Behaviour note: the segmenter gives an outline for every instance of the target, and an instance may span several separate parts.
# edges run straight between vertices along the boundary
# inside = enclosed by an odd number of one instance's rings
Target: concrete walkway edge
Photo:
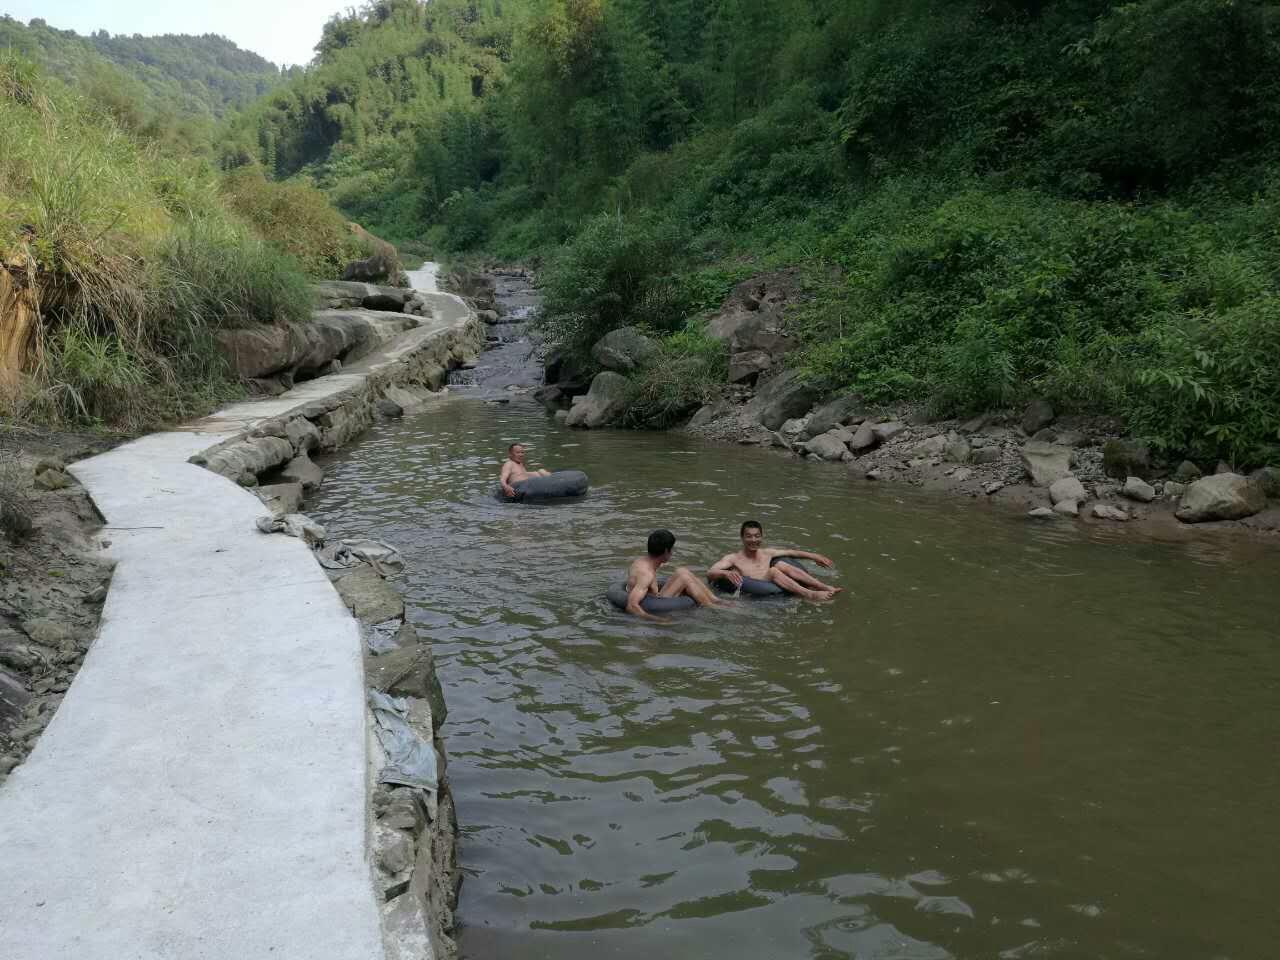
[[[71,467],[105,517],[110,557],[117,563],[97,638],[63,702],[28,760],[0,788],[0,956],[8,960],[196,960],[381,960],[384,954],[367,853],[366,714],[360,630],[309,551],[299,540],[256,532],[254,519],[268,512],[252,493],[188,460],[248,434],[269,418],[280,418],[333,396],[358,397],[413,378],[414,357],[424,350],[466,352],[483,340],[474,316],[458,297],[431,296],[435,317],[344,374],[309,382],[275,399],[238,404],[184,429],[144,437]]]

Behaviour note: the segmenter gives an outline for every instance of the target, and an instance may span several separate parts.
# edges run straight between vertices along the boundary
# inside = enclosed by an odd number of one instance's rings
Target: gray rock
[[[811,407],[818,392],[814,387],[802,381],[797,373],[788,371],[765,382],[742,413],[749,422],[756,422],[771,430],[778,430],[786,420],[804,415]]]
[[[1128,521],[1130,518],[1129,514],[1122,508],[1106,504],[1095,504],[1091,512],[1095,518],[1115,521],[1120,522]]]
[[[806,452],[817,456],[824,460],[832,461],[839,460],[848,452],[846,444],[830,432],[813,438],[803,444],[803,448]]]
[[[1130,476],[1135,476],[1145,479],[1151,476],[1150,451],[1148,445],[1140,441],[1112,439],[1105,443],[1103,449],[1103,467],[1105,475],[1122,480]]]
[[[997,446],[988,446],[971,450],[970,461],[976,465],[982,465],[996,463],[1001,459],[1001,449]]]
[[[906,425],[897,421],[887,421],[881,423],[873,424],[871,428],[877,439],[881,442],[888,442],[906,430]]]
[[[864,453],[878,445],[879,439],[870,425],[864,422],[853,433],[852,439],[846,444],[854,454]]]
[[[1042,428],[1034,433],[1030,438],[1040,442],[1051,443],[1056,442],[1058,436],[1057,431],[1051,428]]]
[[[945,459],[949,461],[962,464],[968,462],[972,454],[970,442],[957,434],[953,433],[948,435],[948,441],[944,453]]]
[[[1076,476],[1068,476],[1055,481],[1050,486],[1049,492],[1051,501],[1055,505],[1067,501],[1079,502],[1087,499],[1088,495],[1083,485]]]
[[[67,488],[71,486],[73,481],[69,475],[59,470],[46,469],[36,474],[34,484],[37,489],[48,491],[53,491]]]
[[[983,485],[983,490],[986,495],[991,496],[1003,489],[1007,485],[1001,481],[992,481]]]
[[[854,435],[852,431],[844,427],[838,427],[826,432],[846,445],[852,440]]]
[[[807,436],[812,437],[825,433],[834,428],[861,421],[863,417],[862,402],[857,396],[846,396],[837,398],[815,409],[808,419]]]
[[[1133,500],[1144,503],[1149,503],[1155,499],[1156,492],[1154,487],[1137,477],[1127,477],[1121,491],[1122,495]]]
[[[1058,516],[1053,509],[1046,507],[1033,508],[1028,512],[1027,516],[1031,518],[1040,519],[1056,519]]]
[[[597,428],[613,422],[623,411],[632,394],[632,386],[629,380],[620,374],[609,371],[604,371],[594,376],[588,394],[576,398],[565,422],[569,427]]]
[[[964,482],[970,480],[974,474],[974,471],[967,467],[960,467],[951,475],[954,482]]]
[[[1038,399],[1031,402],[1024,413],[1021,423],[1023,431],[1029,436],[1050,425],[1056,417],[1055,411],[1047,401],[1042,399]]]
[[[592,356],[602,368],[616,372],[629,373],[645,365],[658,355],[659,348],[656,342],[642,333],[636,326],[625,326],[614,330],[602,337],[592,348]]]
[[[1054,512],[1064,516],[1076,517],[1079,513],[1079,503],[1075,500],[1064,500],[1055,504],[1053,508]]]
[[[697,411],[686,426],[690,428],[696,428],[707,424],[727,414],[732,408],[728,401],[721,400],[703,406]]]
[[[932,457],[941,456],[947,448],[948,442],[946,435],[939,434],[916,443],[911,448],[911,454],[917,457]]]
[[[394,696],[418,697],[427,700],[431,706],[433,727],[437,728],[446,720],[447,710],[442,689],[434,663],[433,654],[430,644],[421,642],[411,623],[402,623],[396,635],[397,648],[386,654],[365,657],[365,677],[368,685]]]
[[[379,414],[387,418],[392,419],[403,417],[404,411],[403,406],[388,398],[384,397],[377,400],[375,404],[375,408]]]
[[[1175,499],[1181,497],[1185,491],[1187,485],[1176,481],[1166,481],[1163,486],[1163,494],[1166,498]]]
[[[749,350],[732,354],[729,361],[728,372],[728,380],[732,383],[753,383],[759,378],[760,374],[768,370],[773,364],[773,358],[763,350]]]
[[[784,422],[777,432],[790,439],[797,439],[805,435],[812,436],[806,432],[806,420],[803,418],[792,418]]]
[[[303,502],[303,488],[301,483],[295,482],[259,486],[254,492],[275,517],[298,512]]]
[[[370,567],[362,567],[336,581],[335,586],[344,603],[358,619],[366,623],[375,624],[395,619],[404,620],[404,603],[397,591],[389,585]]]
[[[1267,466],[1258,469],[1250,474],[1250,480],[1260,487],[1265,497],[1272,498],[1280,498],[1280,467],[1272,466]]]
[[[1183,495],[1175,515],[1180,520],[1187,523],[1195,523],[1216,520],[1236,520],[1251,516],[1266,508],[1266,499],[1261,486],[1240,475],[1229,473],[1205,477],[1189,485]]]
[[[959,426],[959,432],[966,434],[972,434],[981,432],[986,426],[991,418],[991,414],[982,414],[969,419]]]
[[[323,471],[311,460],[307,454],[302,453],[290,460],[282,469],[280,473],[280,480],[289,483],[300,483],[305,493],[310,493],[316,490],[321,486],[324,476]]]
[[[1223,461],[1219,461],[1214,471],[1215,475],[1230,474],[1234,472],[1232,466]]]
[[[554,418],[557,423],[566,424],[569,416],[570,411],[566,409],[560,409],[555,412]]]
[[[1071,448],[1029,440],[1019,451],[1025,471],[1036,486],[1047,486],[1071,474]]]
[[[881,479],[883,475],[883,471],[879,468],[874,468],[867,471],[864,476],[867,481],[876,481]]]
[[[1201,478],[1202,472],[1196,464],[1188,460],[1183,460],[1174,473],[1173,478],[1180,483],[1187,484],[1191,483]]]
[[[42,646],[57,649],[74,643],[75,631],[69,624],[50,618],[42,617],[27,620],[22,623],[22,628],[31,641]]]

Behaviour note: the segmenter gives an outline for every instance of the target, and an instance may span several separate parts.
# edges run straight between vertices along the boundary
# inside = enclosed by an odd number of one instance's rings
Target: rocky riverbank
[[[855,396],[825,398],[786,367],[786,357],[794,348],[783,314],[802,297],[797,271],[783,269],[740,283],[706,322],[707,335],[723,343],[728,360],[728,379],[702,407],[688,409],[682,430],[713,440],[757,445],[809,460],[846,463],[851,481],[895,482],[979,500],[1047,522],[1120,523],[1173,532],[1196,528],[1245,530],[1261,534],[1280,534],[1280,468],[1268,467],[1241,473],[1224,463],[1167,462],[1147,445],[1125,435],[1122,423],[1111,417],[1060,415],[1043,399],[1018,410],[999,410],[960,420],[930,419],[920,407],[872,408]],[[632,377],[659,356],[658,344],[638,327],[622,327],[606,335],[591,348],[593,369],[551,347],[545,354],[545,385],[535,394],[569,426],[588,428],[611,426],[623,416],[634,390]],[[496,312],[502,305],[494,290],[515,268],[499,268],[485,274],[455,277],[455,288]]]

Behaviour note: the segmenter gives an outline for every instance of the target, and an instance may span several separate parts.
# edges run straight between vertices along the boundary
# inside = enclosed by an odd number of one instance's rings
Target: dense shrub
[[[633,392],[620,420],[623,426],[648,429],[663,429],[676,425],[700,406],[718,394],[727,373],[727,355],[724,343],[707,337],[700,324],[695,320],[684,329],[662,339],[658,356],[641,370],[632,375]]]
[[[229,207],[250,224],[258,235],[294,258],[311,276],[322,279],[337,279],[346,264],[365,255],[342,217],[319,190],[302,182],[280,183],[267,180],[258,167],[244,167],[229,173],[224,180],[221,190]]]
[[[584,358],[592,345],[607,332],[628,324],[638,324],[656,331],[671,330],[683,321],[681,305],[675,302],[675,290],[669,275],[682,249],[683,233],[672,221],[649,217],[630,217],[620,214],[601,214],[587,223],[579,234],[561,250],[544,274],[545,303],[541,322],[551,339]]]

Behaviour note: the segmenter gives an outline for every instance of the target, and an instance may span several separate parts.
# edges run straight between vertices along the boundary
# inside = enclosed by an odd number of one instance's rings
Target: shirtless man
[[[725,581],[736,589],[741,585],[744,576],[773,583],[784,590],[810,600],[821,601],[829,600],[843,589],[825,584],[797,565],[784,563],[773,564],[774,559],[790,557],[810,560],[824,567],[832,567],[832,561],[823,555],[798,549],[768,549],[763,547],[763,529],[758,521],[745,521],[740,530],[742,549],[735,553],[728,554],[710,568],[707,579]]]
[[[535,476],[549,476],[550,472],[544,469],[529,472],[524,465],[525,455],[525,446],[519,443],[512,443],[508,449],[508,458],[502,466],[500,476],[500,486],[505,496],[513,498],[517,495],[513,485]]]
[[[686,567],[677,568],[660,590],[657,585],[657,570],[671,559],[676,537],[668,530],[660,529],[650,533],[647,544],[647,555],[637,559],[631,563],[626,584],[628,592],[626,612],[646,619],[663,620],[643,610],[640,604],[649,595],[664,597],[689,596],[701,606],[724,606],[722,602],[715,598],[708,587],[703,583]]]

